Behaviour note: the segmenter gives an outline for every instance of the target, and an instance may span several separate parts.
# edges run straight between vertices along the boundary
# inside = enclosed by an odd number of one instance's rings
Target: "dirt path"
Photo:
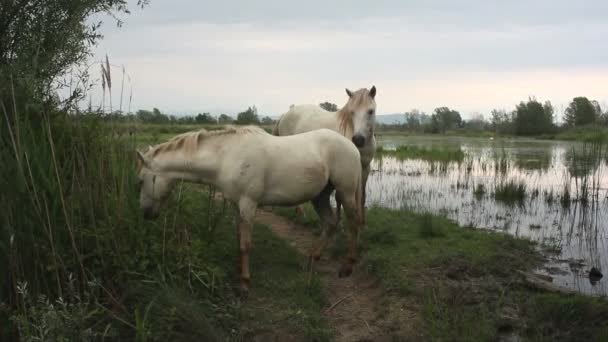
[[[335,330],[335,341],[401,341],[420,340],[421,337],[415,327],[419,326],[420,318],[419,311],[413,305],[402,298],[396,298],[384,292],[372,277],[366,274],[362,267],[356,267],[352,275],[346,278],[339,278],[337,274],[341,261],[330,258],[326,250],[321,259],[315,262],[314,270],[319,276],[326,289],[330,305],[324,309],[323,315],[327,318],[329,326]],[[286,240],[303,255],[308,255],[311,245],[316,238],[309,230],[285,218],[264,210],[259,209],[257,215],[256,220],[271,227],[272,231],[280,237]]]

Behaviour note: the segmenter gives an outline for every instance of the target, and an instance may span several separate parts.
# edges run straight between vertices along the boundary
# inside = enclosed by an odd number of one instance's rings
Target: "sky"
[[[277,116],[289,109],[289,105],[330,101],[341,107],[347,99],[344,89],[377,88],[377,114],[402,113],[415,108],[430,113],[435,107],[446,106],[459,110],[465,119],[478,112],[488,117],[492,108],[512,110],[518,102],[534,95],[540,101],[550,100],[560,114],[574,96],[586,96],[605,105],[608,101],[608,1],[520,0],[501,1],[489,0],[366,1],[320,0],[294,1],[267,0],[249,1],[152,0],[143,10],[132,6],[132,13],[121,17],[126,22],[119,28],[108,17],[95,17],[105,21],[101,31],[105,37],[94,49],[94,60],[102,60],[107,53],[112,64],[124,66],[131,79],[124,87],[133,91],[132,110],[156,107],[167,113],[209,112],[235,114],[254,104],[261,115]],[[100,89],[93,91],[93,103],[100,103]],[[114,86],[113,99],[120,97],[120,87]],[[120,70],[117,66],[113,71],[115,84]]]

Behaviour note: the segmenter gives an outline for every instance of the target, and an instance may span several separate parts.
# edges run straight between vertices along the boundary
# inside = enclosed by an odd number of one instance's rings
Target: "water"
[[[540,242],[550,260],[538,271],[552,276],[554,283],[592,295],[608,295],[608,274],[600,280],[591,282],[587,274],[592,266],[608,273],[608,155],[605,149],[599,152],[582,143],[510,139],[491,140],[487,138],[392,136],[378,136],[379,143],[389,149],[401,145],[414,145],[424,147],[460,147],[465,153],[465,161],[444,163],[415,160],[401,160],[386,156],[374,159],[367,189],[367,204],[393,208],[408,208],[418,212],[428,212],[445,215],[462,225],[500,231]],[[511,181],[526,186],[525,200],[506,203],[495,199],[494,192],[496,185]],[[482,187],[486,192],[474,192]]]

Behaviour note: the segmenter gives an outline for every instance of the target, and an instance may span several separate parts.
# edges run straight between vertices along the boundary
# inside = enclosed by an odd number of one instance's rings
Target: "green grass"
[[[463,160],[465,155],[461,148],[435,148],[437,147],[424,148],[415,146],[403,145],[398,147],[394,150],[385,150],[382,146],[378,146],[377,151],[378,155],[392,156],[399,159],[420,159],[430,161],[443,161],[441,162],[455,161],[459,162]]]
[[[604,127],[596,126],[585,126],[583,127],[577,127],[569,128],[565,130],[558,133],[552,134],[548,134],[542,135],[537,138],[541,139],[556,140],[581,141],[590,142],[608,141],[608,128]]]
[[[303,216],[297,214],[294,207],[281,207],[277,206],[272,208],[272,212],[278,215],[288,218],[294,222],[299,224],[310,228],[316,234],[320,234],[320,220],[313,207],[310,203],[303,204],[304,212]]]
[[[237,248],[233,212],[193,186],[178,187],[158,220],[144,222],[139,207],[136,185],[134,149],[139,143],[137,134],[128,134],[93,117],[67,116],[60,113],[48,121],[41,115],[39,123],[21,120],[8,126],[5,120],[0,121],[3,141],[9,143],[0,145],[0,154],[5,163],[0,172],[0,179],[4,185],[0,198],[3,209],[0,233],[0,260],[6,267],[7,276],[0,278],[0,340],[178,340],[239,341],[261,336],[280,339],[328,340],[331,335],[319,312],[326,303],[318,278],[314,278],[309,286],[303,258],[291,247],[273,235],[267,227],[259,225],[254,229],[251,267],[253,287],[249,300],[243,301],[238,297]]]
[[[502,334],[513,333],[535,340],[568,340],[577,339],[602,340],[608,332],[608,327],[604,324],[608,310],[608,303],[604,300],[578,296],[568,296],[535,292],[524,284],[516,270],[531,270],[541,261],[531,242],[506,235],[461,227],[441,217],[414,214],[410,212],[373,208],[368,213],[368,230],[363,232],[364,263],[369,271],[376,276],[389,291],[416,301],[422,312],[424,324],[421,328],[427,338],[434,340],[451,340],[457,336],[459,340],[497,340]]]

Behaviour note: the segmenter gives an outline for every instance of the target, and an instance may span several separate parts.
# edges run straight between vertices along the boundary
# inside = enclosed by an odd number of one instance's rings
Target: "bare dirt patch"
[[[418,308],[414,302],[410,302],[401,297],[394,296],[384,291],[373,277],[367,274],[362,266],[358,265],[351,276],[346,278],[338,278],[338,271],[341,261],[329,257],[327,250],[320,260],[315,262],[314,271],[320,278],[325,287],[330,304],[323,310],[323,314],[327,319],[330,327],[335,331],[335,341],[401,341],[420,340],[422,332],[420,328],[422,320]],[[308,255],[311,245],[317,239],[308,229],[280,216],[264,210],[259,210],[256,218],[258,222],[268,225],[276,235],[286,240],[303,255]]]

